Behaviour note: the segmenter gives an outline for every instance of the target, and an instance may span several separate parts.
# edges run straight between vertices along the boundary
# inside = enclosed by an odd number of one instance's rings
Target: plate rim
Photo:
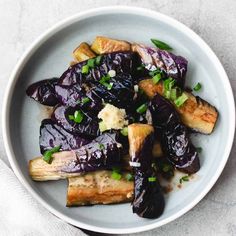
[[[95,8],[78,13],[64,19],[55,24],[38,37],[29,47],[21,57],[11,73],[7,87],[4,95],[2,115],[2,130],[4,146],[12,169],[21,183],[38,202],[49,211],[66,222],[80,228],[93,231],[104,233],[118,234],[142,232],[156,228],[166,224],[178,218],[187,212],[203,199],[203,198],[210,190],[216,182],[223,170],[227,161],[233,144],[235,128],[235,103],[232,88],[228,77],[220,61],[210,47],[206,44],[204,40],[193,31],[182,23],[169,16],[163,14],[159,12],[145,8],[139,7],[125,6],[119,5],[121,6],[108,6]],[[80,20],[100,15],[108,14],[127,13],[134,15],[148,16],[155,20],[160,20],[176,26],[180,32],[188,33],[192,40],[198,44],[206,53],[218,70],[217,72],[221,74],[222,80],[227,91],[227,99],[230,106],[230,123],[232,127],[228,135],[228,141],[226,145],[224,154],[221,159],[220,163],[214,175],[203,189],[190,203],[174,214],[163,220],[149,224],[144,226],[140,226],[123,229],[112,227],[110,228],[94,226],[89,224],[80,222],[65,215],[49,204],[42,198],[37,193],[30,185],[23,175],[17,164],[17,159],[14,153],[9,134],[9,111],[10,99],[13,93],[13,88],[17,81],[18,77],[25,65],[38,48],[52,36],[59,31]]]

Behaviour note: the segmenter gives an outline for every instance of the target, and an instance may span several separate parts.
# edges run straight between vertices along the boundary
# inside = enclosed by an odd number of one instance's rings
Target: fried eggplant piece
[[[125,202],[129,202],[132,200],[133,196],[134,185],[133,181],[128,181],[125,177],[128,172],[122,173],[122,177],[120,180],[116,180],[111,177],[113,171],[100,170],[102,171],[96,171],[87,173],[77,177],[69,178],[68,188],[67,195],[67,206],[79,206],[83,205],[106,204],[111,204]]]
[[[132,203],[133,207],[133,212],[139,215],[140,217],[153,219],[159,217],[163,213],[165,204],[164,197],[156,175],[155,169],[154,169],[152,164],[153,160],[152,152],[154,140],[154,129],[152,126],[145,124],[133,124],[128,126],[128,136],[130,147],[130,157],[131,161],[130,163],[133,167],[135,179],[134,182],[134,199]]]
[[[53,160],[51,164],[47,163],[40,157],[34,159],[29,162],[29,173],[33,180],[40,181],[54,180],[61,179],[73,176],[77,176],[85,172],[93,171],[101,169],[108,169],[115,165],[120,165],[122,153],[122,146],[117,140],[116,134],[105,133],[94,140],[91,143],[87,144],[76,150],[68,151],[64,151],[53,154]]]
[[[113,39],[101,36],[97,36],[94,41],[91,47],[92,50],[98,54],[102,54],[114,52],[123,51],[130,51],[131,49],[131,44],[126,41]]]
[[[198,132],[205,134],[211,134],[215,126],[218,117],[218,113],[215,107],[210,104],[206,101],[197,96],[195,97],[192,93],[184,92],[188,95],[188,99],[182,106],[178,107],[173,103],[172,103],[179,114],[183,124],[192,129]],[[164,88],[162,80],[156,84],[153,83],[152,79],[145,79],[139,82],[139,88],[144,91],[147,96],[151,99],[157,94],[164,95]]]
[[[186,126],[181,122],[180,118],[173,105],[167,100],[157,93],[156,95],[149,103],[148,107],[152,115],[152,119],[154,127],[161,133],[161,144],[164,154],[175,167],[181,171],[190,174],[196,173],[200,168],[200,163],[197,151],[190,139],[188,130]]]
[[[85,42],[83,42],[73,51],[73,55],[75,59],[77,62],[81,62],[89,59],[92,58],[96,57],[96,54],[91,50],[89,45]]]

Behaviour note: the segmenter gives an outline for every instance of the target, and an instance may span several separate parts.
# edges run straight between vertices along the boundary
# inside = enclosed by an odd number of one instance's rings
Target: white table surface
[[[4,0],[0,0],[0,108],[4,96],[4,92],[11,71],[19,58],[29,45],[43,32],[58,21],[81,11],[95,7],[111,5],[122,5],[140,6],[150,8],[166,14],[173,17],[188,26],[201,36],[212,48],[223,64],[228,75],[235,94],[236,88],[236,0],[230,0],[158,0],[73,0]],[[228,162],[221,176],[211,191],[197,206],[180,218],[169,224],[154,230],[136,235],[157,235],[161,236],[176,235],[206,235],[210,236],[221,235],[236,235],[236,147],[235,142]],[[0,148],[1,158],[9,165],[2,141],[2,136],[0,133]]]

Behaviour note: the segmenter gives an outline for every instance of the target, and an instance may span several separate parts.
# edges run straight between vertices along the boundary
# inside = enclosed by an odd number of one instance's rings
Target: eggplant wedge
[[[156,95],[149,103],[148,108],[151,114],[154,127],[158,130],[161,135],[161,144],[164,154],[173,165],[178,169],[183,172],[190,174],[196,173],[200,168],[200,163],[197,151],[190,139],[189,131],[185,125],[181,121],[179,115],[172,104],[166,99],[157,93]]]
[[[116,165],[120,165],[121,161],[122,145],[116,141],[116,134],[105,133],[89,143],[76,150],[68,151],[64,151],[53,154],[53,160],[51,164],[45,162],[42,157],[35,158],[29,162],[29,173],[33,180],[39,181],[56,180],[65,178],[73,176],[77,176],[81,174],[81,173],[93,171],[101,169],[108,169]]]
[[[73,52],[74,59],[78,62],[76,63],[80,62],[96,57],[96,54],[91,50],[89,45],[85,42],[82,42]]]
[[[67,206],[79,206],[83,205],[106,204],[111,204],[125,202],[130,202],[133,197],[134,185],[133,181],[128,181],[125,177],[127,172],[122,174],[122,178],[120,180],[116,180],[111,177],[112,171],[101,170],[103,171],[97,171],[85,174],[77,177],[73,177],[68,179],[69,183],[68,182],[67,201]]]
[[[185,92],[189,98],[187,100],[182,106],[178,107],[173,103],[172,103],[179,114],[183,124],[192,129],[198,132],[205,134],[211,134],[215,126],[218,117],[218,113],[215,107],[211,105],[207,102],[199,97],[187,92]],[[153,98],[157,93],[163,96],[164,92],[164,87],[162,82],[155,84],[153,83],[152,79],[146,79],[139,82],[139,88],[144,91],[149,98]]]
[[[92,50],[98,54],[111,53],[111,52],[126,51],[130,51],[131,49],[131,44],[126,41],[121,40],[117,40],[101,36],[97,36],[94,41],[91,47]]]
[[[132,203],[133,207],[133,212],[140,216],[140,217],[153,219],[159,217],[163,213],[165,204],[164,197],[161,188],[157,179],[157,174],[153,166],[153,158],[152,151],[154,140],[154,129],[152,126],[145,124],[133,124],[128,126],[128,136],[130,147],[130,164],[134,170],[134,198]]]

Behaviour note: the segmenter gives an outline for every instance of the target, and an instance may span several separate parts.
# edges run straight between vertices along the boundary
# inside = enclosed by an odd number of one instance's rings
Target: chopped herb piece
[[[105,148],[104,144],[99,144],[99,149],[101,150],[105,149]]]
[[[196,147],[196,151],[199,153],[203,152],[202,151],[202,148],[200,147]]]
[[[110,83],[106,85],[105,83],[104,86],[106,86],[108,90],[111,90],[113,86],[113,83]]]
[[[162,78],[160,73],[156,74],[152,79],[153,83],[156,84],[162,79],[160,78]]]
[[[55,153],[59,152],[61,146],[57,146],[53,148],[49,150],[48,149],[45,153],[44,151],[43,158],[43,160],[47,162],[48,164],[52,164],[51,163],[53,159],[52,155]]]
[[[151,41],[154,45],[160,49],[167,50],[172,50],[172,48],[167,44],[162,41],[155,39],[151,39]]]
[[[68,118],[69,116],[69,120],[71,120],[77,123],[81,123],[83,119],[84,115],[83,114],[80,110],[76,110],[74,113],[74,115],[69,115]]]
[[[120,131],[123,136],[128,136],[128,127],[125,127]]]
[[[126,180],[128,181],[132,181],[134,178],[132,174],[129,173],[125,175]]]
[[[95,58],[91,58],[93,59],[89,59],[87,62],[88,67],[90,68],[94,68],[95,64]]]
[[[82,99],[81,102],[83,105],[91,101],[90,100],[88,97],[86,97]]]
[[[194,86],[193,90],[195,91],[199,91],[201,89],[202,85],[199,83],[198,83]]]
[[[173,102],[174,101],[177,99],[177,89],[175,88],[173,89],[171,89],[170,94],[170,98]]]
[[[164,80],[163,84],[164,86],[164,91],[170,91],[175,84],[175,80],[173,78],[169,77],[168,79]]]
[[[112,170],[115,172],[120,173],[121,172],[121,168],[117,166],[113,166],[115,167],[112,167]]]
[[[101,132],[105,132],[103,131],[107,130],[107,128],[104,122],[102,121],[100,122],[99,123],[99,129]]]
[[[95,59],[95,63],[96,65],[100,65],[100,63],[102,58],[101,54],[99,57],[98,55]]]
[[[157,74],[161,74],[163,72],[159,69],[155,69],[157,70],[150,71],[149,74],[152,78],[153,77]]]
[[[111,177],[115,180],[120,180],[122,176],[121,174],[113,171]]]
[[[181,179],[180,177],[179,183],[180,182],[181,185],[182,183],[182,182],[186,181],[184,182],[189,181],[189,176],[187,174],[185,177],[184,175]]]
[[[136,109],[137,113],[142,114],[145,112],[146,112],[147,108],[147,104],[142,104],[141,106]]]
[[[179,107],[183,105],[188,99],[188,97],[185,93],[181,93],[183,94],[174,101],[174,102],[177,107]]]
[[[150,182],[155,182],[156,181],[156,177],[149,177],[148,180]]]
[[[81,70],[82,74],[88,74],[89,70],[89,66],[88,65],[84,65],[83,67],[82,65],[82,72]]]
[[[168,90],[164,92],[164,94],[165,98],[170,99],[171,95],[171,91]]]

